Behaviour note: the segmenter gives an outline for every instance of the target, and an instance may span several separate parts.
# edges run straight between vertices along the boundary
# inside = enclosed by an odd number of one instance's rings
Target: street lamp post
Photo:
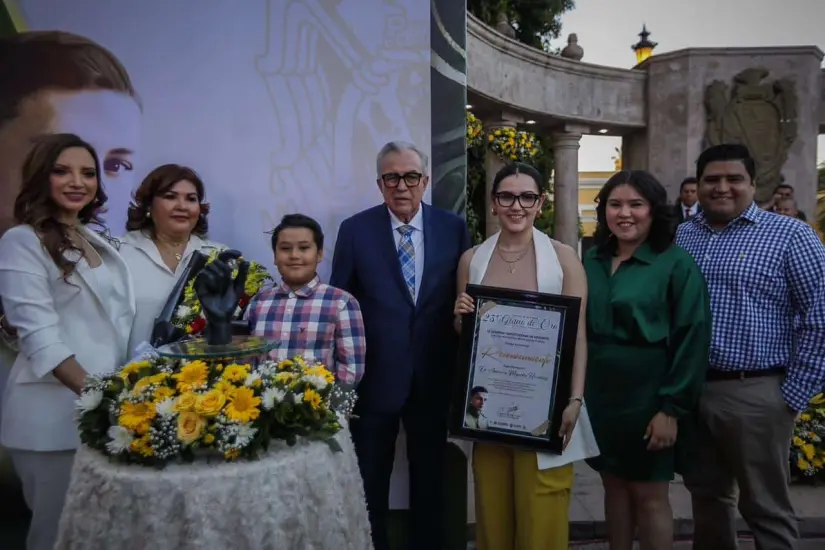
[[[639,42],[632,46],[636,56],[637,65],[641,63],[653,55],[653,51],[658,44],[649,40],[650,32],[646,29],[646,25],[643,24],[643,29],[638,35],[640,38]]]

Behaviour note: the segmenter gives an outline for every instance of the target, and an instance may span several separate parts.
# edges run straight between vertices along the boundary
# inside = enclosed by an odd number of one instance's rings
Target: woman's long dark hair
[[[107,199],[100,178],[100,167],[97,154],[93,147],[74,134],[52,134],[38,139],[24,161],[22,172],[22,185],[14,205],[14,216],[18,224],[27,224],[33,227],[40,239],[43,247],[61,271],[66,282],[76,267],[77,261],[85,255],[84,251],[73,243],[69,235],[69,227],[59,220],[59,207],[52,198],[51,173],[59,157],[64,150],[71,148],[82,148],[88,151],[94,160],[96,173],[98,180],[97,190],[93,200],[79,212],[79,222],[84,225],[91,222],[103,224],[97,216],[105,204]],[[72,261],[66,257],[67,252],[76,253],[79,259]]]
[[[639,170],[624,170],[613,175],[601,189],[596,199],[597,225],[594,235],[594,244],[600,253],[612,255],[616,252],[617,243],[608,227],[606,220],[606,212],[607,202],[615,188],[622,185],[628,185],[634,189],[650,204],[652,220],[649,234],[646,241],[654,252],[661,252],[668,248],[674,240],[676,229],[676,222],[672,206],[668,203],[666,190],[656,178],[647,171]]]

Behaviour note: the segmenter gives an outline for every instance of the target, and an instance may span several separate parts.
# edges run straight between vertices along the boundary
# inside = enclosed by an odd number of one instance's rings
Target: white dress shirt
[[[424,239],[423,216],[423,207],[419,206],[419,210],[410,221],[408,224],[403,223],[392,211],[388,209],[390,214],[392,231],[397,251],[401,246],[402,235],[397,229],[407,224],[412,227],[414,231],[410,234],[414,249],[415,277],[415,300],[417,301],[423,275],[424,267]]]
[[[686,219],[691,218],[698,213],[698,201],[691,206],[686,206],[680,202],[680,208],[682,209],[682,213],[683,219],[688,220]]]
[[[135,298],[136,312],[134,324],[129,341],[129,353],[133,354],[138,345],[150,339],[155,320],[160,314],[173,288],[185,269],[194,251],[198,250],[206,255],[226,247],[192,235],[177,268],[173,271],[165,264],[158,249],[153,240],[140,231],[130,231],[121,239],[120,254],[128,266],[135,282]]]

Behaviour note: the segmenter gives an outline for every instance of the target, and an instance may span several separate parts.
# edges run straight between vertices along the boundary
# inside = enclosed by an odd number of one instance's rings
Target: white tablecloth
[[[348,430],[337,435],[344,452],[334,454],[324,442],[300,443],[291,449],[280,443],[261,461],[229,464],[217,462],[169,466],[163,470],[116,464],[84,446],[78,450],[70,486],[61,521],[57,550],[372,550],[370,532],[362,483]]]

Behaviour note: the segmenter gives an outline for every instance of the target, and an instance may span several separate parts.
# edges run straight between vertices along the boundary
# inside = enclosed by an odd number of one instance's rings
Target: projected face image
[[[124,230],[128,206],[135,183],[134,167],[141,136],[141,107],[127,71],[116,57],[101,45],[85,37],[62,31],[30,31],[0,39],[0,81],[5,83],[0,89],[0,234],[13,224],[13,207],[20,185],[22,164],[35,139],[43,135],[57,133],[74,133],[96,149],[101,167],[100,181],[109,198],[102,217],[114,234],[121,234]]]

